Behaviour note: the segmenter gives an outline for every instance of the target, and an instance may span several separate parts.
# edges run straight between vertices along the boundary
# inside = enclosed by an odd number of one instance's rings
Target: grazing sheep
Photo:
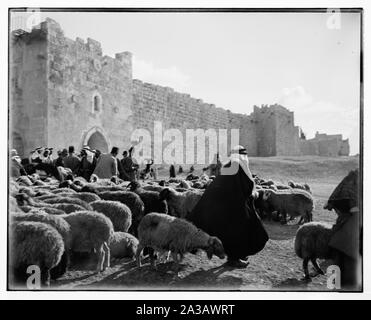
[[[130,233],[137,234],[137,228],[144,214],[144,204],[140,197],[136,193],[128,191],[105,191],[107,192],[102,192],[98,194],[102,200],[106,200],[117,201],[122,203],[128,206],[132,214],[132,224],[129,230]]]
[[[268,205],[271,212],[277,211],[282,215],[283,219],[283,223],[287,223],[287,214],[292,218],[297,216],[301,217],[297,224],[299,224],[303,221],[312,221],[312,212],[314,208],[314,202],[312,197],[309,193],[302,190],[283,190],[277,191],[266,189],[263,194],[263,200],[267,202]]]
[[[50,286],[50,270],[55,267],[60,263],[63,254],[65,250],[63,238],[57,230],[50,225],[40,222],[30,222],[22,221],[22,222],[13,222],[10,227],[10,266],[13,271],[16,280],[25,281],[29,275],[25,272],[30,265],[35,265],[39,266],[41,273],[41,281],[43,285]]]
[[[63,275],[66,271],[68,266],[69,259],[68,258],[68,252],[70,248],[71,242],[70,226],[62,217],[50,215],[45,212],[41,210],[32,210],[28,213],[14,214],[10,217],[12,221],[25,221],[40,222],[45,223],[55,228],[63,238],[65,251],[63,255],[59,264],[50,270],[50,274],[52,279],[56,279]]]
[[[36,208],[31,206],[23,206],[21,207],[20,207],[22,211],[26,213],[32,211],[39,210],[39,209],[47,213],[47,214],[54,215],[59,215],[67,213],[64,210],[53,207],[40,207]]]
[[[87,192],[94,193],[99,195],[100,192],[111,191],[127,191],[127,189],[123,187],[119,186],[100,186],[92,184],[88,184],[84,186],[77,192]]]
[[[152,191],[161,192],[164,188],[163,186],[157,185],[145,185],[147,186],[143,186],[142,189],[145,190]]]
[[[165,200],[164,199],[160,199],[159,194],[159,192],[153,191],[143,190],[138,182],[134,181],[133,180],[128,186],[132,192],[133,192],[139,195],[144,204],[144,213],[146,214],[152,212],[164,213],[168,213],[168,206]]]
[[[185,180],[181,180],[178,186],[177,187],[186,189],[190,189],[192,187],[190,183],[189,182]]]
[[[89,204],[92,206],[93,210],[102,213],[109,218],[112,222],[115,231],[120,231],[127,232],[131,226],[132,220],[132,215],[129,207],[122,203],[116,201],[102,200],[98,200]]]
[[[325,274],[321,269],[317,263],[316,258],[325,259],[329,259],[333,257],[333,253],[331,249],[328,245],[332,234],[332,226],[328,224],[321,222],[311,222],[303,225],[297,230],[295,240],[295,252],[299,257],[303,259],[303,268],[305,279],[310,279],[308,268],[308,263],[310,259],[315,269],[318,274]]]
[[[59,196],[64,197],[68,197],[72,198],[79,199],[87,203],[89,203],[100,200],[100,197],[97,195],[93,193],[85,192],[81,192],[79,193],[72,193],[74,194],[62,193],[58,194]]]
[[[72,203],[55,203],[51,204],[51,203],[35,201],[34,199],[25,194],[20,193],[16,195],[16,197],[18,204],[24,212],[28,209],[24,210],[23,208],[28,206],[36,208],[40,208],[44,210],[50,210],[49,208],[55,209],[62,210],[66,213],[68,213],[76,211],[84,210],[85,208],[79,205]],[[54,198],[50,198],[52,199],[56,199]],[[72,200],[76,200],[78,199],[74,199]],[[47,199],[45,200],[51,200]]]
[[[139,242],[137,238],[130,234],[125,232],[114,232],[110,239],[109,245],[111,256],[111,257],[120,259],[123,258],[129,257],[130,258],[135,258]]]
[[[179,192],[174,190],[170,188],[167,188],[160,192],[160,199],[163,199],[167,201],[169,209],[169,214],[176,217],[182,218],[186,218],[187,216],[193,209],[201,198],[202,197],[202,193],[190,190],[183,192]]]
[[[51,204],[66,203],[74,204],[77,205],[81,206],[87,210],[91,211],[92,209],[90,205],[84,201],[77,198],[67,197],[62,197],[58,196],[53,198],[44,199],[43,202]]]
[[[217,237],[212,237],[186,220],[159,213],[151,213],[144,216],[138,227],[138,233],[139,243],[136,254],[137,263],[140,268],[141,264],[141,252],[146,246],[158,251],[170,251],[178,269],[179,265],[178,253],[180,256],[181,261],[186,252],[193,252],[199,249],[205,250],[210,260],[214,254],[223,260],[225,256],[223,245]],[[154,253],[150,250],[150,257],[151,265],[155,267]]]
[[[54,203],[52,209],[62,210],[64,214],[69,214],[73,212],[79,211],[86,210],[85,208],[79,205],[71,203],[56,203],[55,205]]]
[[[295,182],[291,180],[288,182],[288,186],[290,186],[292,188],[301,189],[306,191],[310,193],[312,193],[310,188],[308,184],[307,183],[303,184],[300,184]]]
[[[76,193],[76,191],[72,189],[68,188],[57,188],[59,189],[52,190],[51,193],[57,194],[62,193]]]
[[[74,252],[90,252],[94,249],[98,256],[97,272],[103,271],[110,266],[110,251],[108,246],[109,240],[114,231],[111,220],[101,213],[93,211],[79,211],[61,216],[71,225],[71,250]]]

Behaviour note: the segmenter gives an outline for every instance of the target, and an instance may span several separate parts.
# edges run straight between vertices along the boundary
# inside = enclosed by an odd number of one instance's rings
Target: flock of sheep
[[[185,179],[173,178],[167,181],[125,182],[114,179],[99,179],[93,176],[90,183],[81,177],[71,178],[61,183],[53,178],[42,179],[36,174],[26,176],[22,176],[15,181],[10,181],[9,217],[10,225],[10,269],[16,281],[24,281],[27,276],[26,270],[29,265],[39,265],[41,272],[41,282],[48,287],[51,279],[57,279],[65,273],[69,265],[71,254],[77,252],[96,253],[98,260],[96,269],[99,273],[109,267],[111,259],[129,257],[135,259],[140,267],[143,255],[149,255],[151,264],[155,267],[156,252],[169,252],[177,266],[186,252],[196,253],[198,249],[204,250],[210,260],[214,254],[221,259],[225,258],[223,246],[219,239],[209,235],[187,221],[187,217],[202,196],[204,191],[213,179],[205,174],[198,176],[190,175]],[[295,244],[295,251],[304,261],[305,275],[309,277],[307,270],[308,261],[311,260],[318,273],[316,258],[326,258],[326,238],[329,230],[322,224],[312,222],[313,198],[309,186],[291,182],[286,186],[270,180],[266,181],[255,176],[257,190],[254,194],[256,208],[261,218],[278,219],[285,224],[288,218],[300,217],[299,223],[309,221],[298,229]]]

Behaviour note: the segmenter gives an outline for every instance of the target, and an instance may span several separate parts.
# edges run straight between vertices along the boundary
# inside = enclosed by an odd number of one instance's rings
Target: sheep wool
[[[41,222],[29,222],[24,221],[20,222],[13,222],[10,227],[10,245],[11,243],[10,255],[11,259],[10,266],[14,273],[15,278],[18,280],[24,280],[26,276],[26,270],[29,265],[36,265],[40,267],[42,283],[48,286],[50,283],[50,270],[54,267],[58,265],[65,249],[63,239],[62,237],[56,229],[49,225]]]
[[[171,188],[165,188],[160,194],[160,199],[164,199],[167,201],[170,215],[181,218],[186,218],[187,216],[193,209],[201,198],[203,193],[197,191],[189,190],[183,192],[179,192]]]
[[[131,258],[135,258],[135,257],[139,242],[137,238],[130,234],[125,232],[114,232],[110,239],[109,246],[111,255],[113,258],[117,258],[119,259],[128,257]]]
[[[109,247],[108,246],[109,240],[114,231],[111,220],[101,213],[93,211],[79,211],[61,216],[70,224],[72,237],[71,244],[71,250],[78,252],[90,252],[94,249],[96,250],[98,257],[97,271],[99,272],[104,270],[109,267],[110,255]]]
[[[68,203],[78,205],[82,207],[86,210],[90,210],[91,211],[92,209],[90,205],[84,201],[76,198],[66,197],[62,197],[58,196],[53,198],[44,199],[43,202],[51,204]]]
[[[332,234],[332,226],[326,223],[322,222],[311,222],[303,225],[297,230],[295,238],[295,252],[297,256],[303,259],[303,267],[306,280],[309,279],[308,264],[309,260],[311,261],[314,267],[318,273],[323,274],[323,272],[316,262],[316,258],[327,259],[332,257],[332,251],[328,245]]]
[[[131,226],[132,220],[132,216],[131,211],[128,206],[119,202],[115,201],[103,200],[99,200],[90,203],[93,209],[98,212],[102,213],[109,218],[112,222],[115,231],[120,231],[127,232]]]
[[[159,213],[151,213],[144,216],[138,228],[138,233],[139,243],[136,255],[138,265],[141,266],[141,252],[145,247],[149,247],[159,251],[169,251],[173,254],[173,258],[178,265],[178,254],[182,257],[186,252],[190,252],[199,249],[206,250],[209,260],[212,256],[214,254],[223,259],[225,255],[221,241],[217,237],[212,237],[186,220]],[[153,253],[152,255],[150,252],[151,264],[154,265]]]

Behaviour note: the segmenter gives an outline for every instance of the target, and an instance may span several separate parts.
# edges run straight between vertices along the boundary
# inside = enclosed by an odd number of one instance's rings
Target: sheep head
[[[171,195],[171,190],[168,188],[166,188],[162,190],[159,194],[159,200],[165,200],[169,199],[170,193]]]
[[[135,181],[131,181],[127,186],[127,187],[129,190],[134,192],[136,190],[141,187],[139,182]]]
[[[206,250],[207,255],[208,259],[211,259],[213,255],[215,255],[221,259],[224,259],[225,257],[225,253],[224,248],[221,241],[216,237],[210,237],[208,241],[208,246]]]
[[[263,194],[263,199],[264,201],[268,200],[269,196],[270,198],[271,192],[272,191],[266,190],[265,190]]]

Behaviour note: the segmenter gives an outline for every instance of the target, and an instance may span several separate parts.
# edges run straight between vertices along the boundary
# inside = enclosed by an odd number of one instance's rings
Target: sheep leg
[[[154,252],[154,250],[149,250],[150,263],[153,268],[156,269],[156,260]]]
[[[171,253],[170,249],[167,254],[166,262],[168,262],[170,258]]]
[[[306,280],[310,280],[309,272],[308,270],[308,266],[309,258],[304,258],[303,263],[304,279]]]
[[[103,245],[103,249],[105,252],[105,257],[103,266],[103,270],[105,270],[105,269],[110,267],[110,250],[106,242],[105,241]]]
[[[281,224],[287,224],[287,216],[286,212],[283,212],[282,215]]]
[[[50,270],[46,268],[41,268],[41,283],[47,287],[51,286],[50,285]]]
[[[316,258],[311,258],[310,260],[312,263],[315,269],[318,274],[324,275],[324,272],[323,271],[319,266],[316,260]]]
[[[105,256],[105,252],[103,248],[103,244],[95,251],[97,251],[98,261],[96,270],[98,271],[96,272],[101,272],[103,269],[103,265]]]
[[[141,267],[141,263],[142,251],[144,248],[141,244],[142,243],[139,243],[137,249],[135,257],[136,258],[137,266],[140,267]]]
[[[302,223],[304,219],[303,216],[300,216],[300,219],[298,220],[297,225],[303,224]]]
[[[176,269],[177,273],[178,272],[180,267],[179,264],[178,253],[176,252],[172,252],[172,257],[175,263]]]

